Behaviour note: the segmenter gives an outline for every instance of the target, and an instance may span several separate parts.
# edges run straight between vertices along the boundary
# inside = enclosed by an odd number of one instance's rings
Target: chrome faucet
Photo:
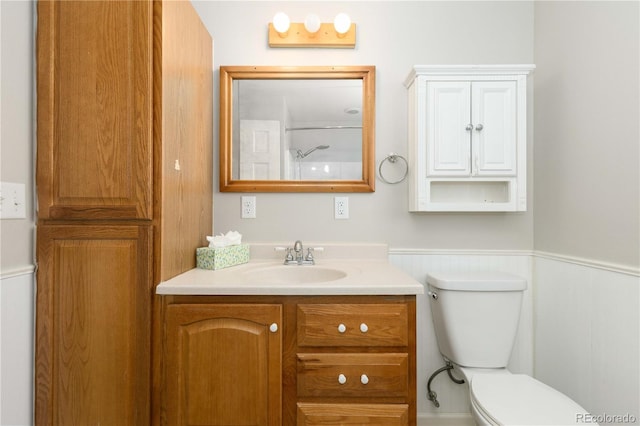
[[[296,240],[293,246],[286,250],[286,254],[284,262],[285,265],[314,265],[315,263],[314,259],[312,254],[313,248],[308,248],[306,256],[304,254],[304,249],[301,240]]]

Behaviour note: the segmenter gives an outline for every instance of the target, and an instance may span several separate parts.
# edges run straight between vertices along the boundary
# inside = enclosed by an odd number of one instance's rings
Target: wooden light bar
[[[339,34],[335,29],[333,23],[320,23],[320,29],[315,33],[309,33],[306,29],[303,23],[291,23],[287,32],[282,34],[277,32],[274,27],[273,23],[269,23],[268,36],[269,47],[301,47],[324,48],[355,48],[356,40],[356,26],[353,22],[347,32],[343,34]]]

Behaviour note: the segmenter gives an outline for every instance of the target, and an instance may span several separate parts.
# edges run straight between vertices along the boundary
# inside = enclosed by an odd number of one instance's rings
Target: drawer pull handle
[[[338,382],[341,384],[345,384],[347,380],[346,376],[343,374],[339,374],[338,378]]]
[[[366,323],[362,323],[361,325],[360,323],[360,330],[362,333],[366,333],[368,331],[368,327]]]
[[[346,329],[346,326],[345,325],[341,323],[338,327],[338,331],[341,333],[345,333]]]
[[[366,374],[362,374],[360,379],[362,384],[365,385],[369,383],[369,379],[367,375]]]
[[[272,323],[269,328],[272,333],[274,333],[278,331],[278,327],[277,323]]]

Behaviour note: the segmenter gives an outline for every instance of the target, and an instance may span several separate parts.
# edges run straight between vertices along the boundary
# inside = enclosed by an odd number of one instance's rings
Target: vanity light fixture
[[[330,48],[355,48],[356,40],[356,25],[352,23],[350,17],[345,13],[339,13],[335,18],[333,23],[322,23],[317,14],[308,14],[303,23],[298,23],[290,22],[289,18],[284,12],[278,12],[269,24],[268,35],[268,42],[270,47],[307,47]]]

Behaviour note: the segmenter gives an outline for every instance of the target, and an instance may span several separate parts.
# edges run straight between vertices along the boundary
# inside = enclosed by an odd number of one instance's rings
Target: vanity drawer
[[[408,345],[408,310],[406,304],[400,303],[392,304],[299,304],[297,310],[297,337],[299,346],[380,346],[384,347],[403,346]]]
[[[297,391],[299,397],[373,397],[408,398],[408,355],[403,353],[356,354],[300,353],[297,356]]]
[[[371,425],[386,426],[404,426],[408,425],[409,413],[409,409],[408,405],[402,404],[331,404],[309,403],[297,403],[297,425],[300,426]]]

